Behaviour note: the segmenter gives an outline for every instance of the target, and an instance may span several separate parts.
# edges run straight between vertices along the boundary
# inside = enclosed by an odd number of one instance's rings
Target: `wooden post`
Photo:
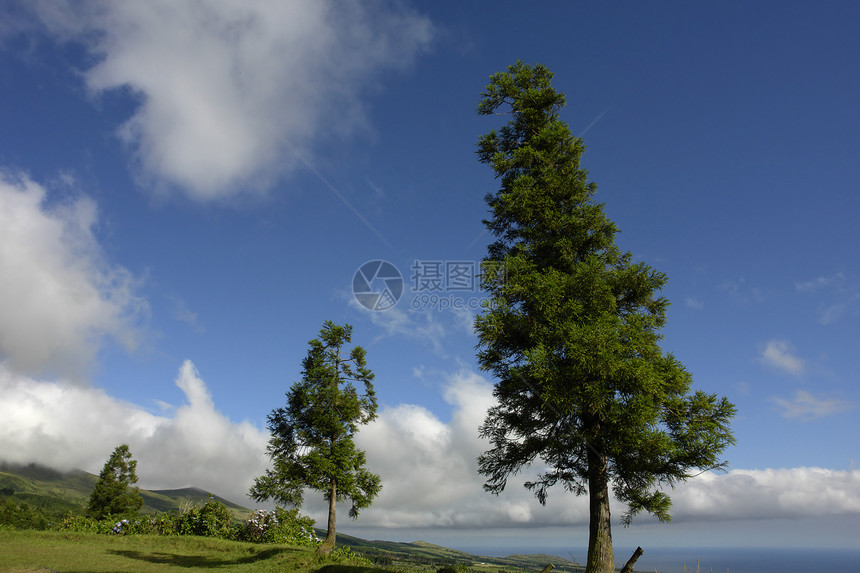
[[[620,573],[632,573],[634,564],[638,559],[644,552],[644,551],[641,547],[637,547],[633,554],[621,570]]]

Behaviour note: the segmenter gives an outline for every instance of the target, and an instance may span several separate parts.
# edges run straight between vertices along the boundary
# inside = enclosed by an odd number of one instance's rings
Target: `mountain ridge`
[[[37,463],[19,464],[0,461],[0,490],[10,497],[41,507],[64,507],[69,511],[85,507],[99,477],[80,469],[61,471]],[[198,487],[187,487],[183,488],[151,490],[140,488],[140,493],[144,500],[143,513],[163,512],[180,509],[190,504],[205,503],[210,497],[222,503],[237,517],[251,513],[252,510]]]

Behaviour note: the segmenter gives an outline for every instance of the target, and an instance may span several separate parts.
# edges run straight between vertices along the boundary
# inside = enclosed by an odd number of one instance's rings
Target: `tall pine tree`
[[[618,248],[614,239],[618,229],[594,200],[596,188],[580,165],[583,144],[558,117],[566,98],[551,86],[552,75],[545,67],[518,62],[505,72],[492,76],[478,107],[480,115],[508,115],[508,124],[480,138],[477,152],[480,161],[493,167],[501,188],[485,197],[492,217],[484,223],[496,239],[489,247],[483,280],[491,304],[477,320],[479,366],[494,375],[496,405],[490,409],[480,432],[493,446],[479,458],[479,472],[486,477],[485,489],[498,495],[506,486],[508,477],[535,463],[542,468],[526,485],[544,505],[550,487],[559,484],[576,495],[589,494],[590,519],[587,573],[608,573],[614,570],[610,514],[610,488],[627,509],[622,521],[627,524],[641,510],[669,520],[671,500],[660,488],[685,480],[700,470],[722,468],[721,452],[734,441],[729,424],[736,409],[724,398],[691,389],[692,377],[680,362],[659,347],[669,302],[658,294],[667,277]]]

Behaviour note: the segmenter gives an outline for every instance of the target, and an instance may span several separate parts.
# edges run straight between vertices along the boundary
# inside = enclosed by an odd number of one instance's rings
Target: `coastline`
[[[818,571],[851,571],[860,561],[860,547],[819,548],[773,547],[643,547],[645,552],[636,563],[635,572],[681,573],[685,571],[708,573],[811,573]],[[501,547],[475,546],[455,548],[475,555],[496,556],[502,557],[513,554],[548,554],[585,563],[586,547]],[[619,568],[633,552],[635,547],[615,547],[616,564]]]

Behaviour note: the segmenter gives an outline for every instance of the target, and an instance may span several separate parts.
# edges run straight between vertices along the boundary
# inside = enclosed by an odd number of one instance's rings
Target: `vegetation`
[[[136,511],[143,506],[143,500],[137,488],[132,487],[137,481],[136,468],[137,462],[133,460],[128,444],[122,444],[115,449],[103,468],[88,503],[88,512],[92,517],[100,519],[112,514],[122,514]]]
[[[300,573],[319,571],[322,567],[331,572],[340,571],[372,571],[367,560],[336,551],[329,557],[316,556],[311,548],[289,545],[262,545],[206,537],[186,536],[165,537],[148,535],[109,536],[78,532],[30,531],[5,531],[0,528],[0,570],[19,573],[41,571],[77,571],[100,572],[132,571],[141,572],[183,571],[215,568],[225,572],[260,572],[293,571]]]
[[[268,418],[268,427],[272,435],[267,450],[274,467],[256,479],[249,495],[257,501],[274,500],[280,504],[301,507],[305,487],[322,492],[329,503],[327,535],[319,549],[321,553],[332,552],[336,539],[336,502],[348,499],[352,502],[350,517],[356,518],[360,510],[369,506],[381,489],[380,477],[367,471],[365,452],[356,448],[353,438],[360,424],[366,424],[376,417],[377,402],[372,384],[373,375],[366,365],[366,351],[358,345],[347,354],[344,346],[351,342],[352,326],[339,326],[327,320],[318,338],[310,341],[308,354],[304,360],[302,381],[294,383],[287,395],[287,407],[274,409]],[[360,395],[356,385],[362,385],[364,393]]]
[[[361,550],[340,546],[329,555],[318,555],[313,548],[291,544],[259,544],[198,536],[106,535],[89,532],[55,531],[11,531],[0,528],[0,571],[23,572],[54,570],[99,572],[126,571],[144,572],[216,568],[221,571],[245,571],[249,572],[292,571],[299,573],[373,573],[393,572],[436,573],[444,568],[460,573],[540,572],[549,561],[555,564],[554,572],[582,573],[582,568],[564,560],[548,556],[512,556],[508,558],[479,557],[424,543],[369,542],[346,536],[338,537],[364,546]],[[364,551],[378,545],[381,553],[374,554]]]
[[[494,374],[497,405],[490,409],[480,432],[493,446],[479,458],[479,470],[487,479],[484,489],[495,494],[505,489],[508,478],[538,460],[545,469],[525,485],[545,504],[550,486],[558,484],[577,495],[588,493],[591,504],[587,573],[610,573],[614,568],[610,523],[609,486],[626,506],[625,524],[643,510],[663,520],[670,520],[670,498],[657,488],[687,479],[696,471],[724,467],[719,455],[733,440],[729,424],[736,408],[724,398],[691,389],[691,375],[671,354],[664,354],[659,345],[669,302],[658,294],[667,277],[618,248],[614,240],[618,229],[593,199],[596,188],[579,164],[584,145],[558,117],[566,98],[551,86],[552,75],[546,68],[517,62],[505,72],[492,76],[477,109],[481,115],[508,115],[507,125],[480,138],[477,153],[480,161],[491,166],[500,182],[499,190],[486,196],[492,217],[484,223],[496,239],[489,247],[482,284],[489,294],[489,308],[476,320],[480,367]]]
[[[306,563],[309,571],[344,572],[395,571],[436,572],[444,566],[475,573],[541,571],[548,562],[554,563],[556,571],[581,573],[581,567],[557,557],[537,555],[500,558],[480,557],[422,542],[406,543],[365,540],[341,534],[336,549],[328,557],[314,557],[313,553],[320,542],[311,519],[294,510],[250,511],[193,488],[177,490],[140,491],[147,503],[167,507],[167,511],[157,511],[149,504],[147,512],[96,520],[85,515],[86,500],[97,479],[94,475],[79,471],[60,472],[37,466],[14,466],[0,464],[0,501],[20,506],[19,495],[26,495],[33,499],[56,499],[56,508],[72,507],[75,511],[57,514],[31,507],[39,516],[47,516],[44,522],[0,520],[0,571],[45,571],[46,567],[59,571],[149,570],[174,566],[178,568],[217,566],[228,570],[267,571],[282,566],[289,570],[302,570]],[[126,551],[124,559],[103,559],[105,551]],[[18,491],[8,484],[17,484]]]
[[[102,534],[125,535],[198,536],[259,543],[277,543],[316,547],[320,543],[313,529],[313,519],[299,514],[297,510],[288,511],[279,509],[274,511],[257,510],[245,520],[234,519],[229,509],[217,499],[210,498],[205,504],[187,507],[180,511],[147,515],[136,514],[111,516],[98,520],[80,515],[69,515],[53,528],[58,530]]]
[[[49,529],[69,516],[83,516],[86,512],[86,506],[98,479],[95,475],[79,470],[62,472],[34,464],[17,465],[0,462],[0,524],[18,528]],[[139,490],[145,504],[139,512],[148,515],[170,512],[184,512],[191,508],[205,504],[210,499],[221,502],[229,511],[234,520],[243,520],[250,514],[250,510],[196,488],[184,488],[169,490]]]

